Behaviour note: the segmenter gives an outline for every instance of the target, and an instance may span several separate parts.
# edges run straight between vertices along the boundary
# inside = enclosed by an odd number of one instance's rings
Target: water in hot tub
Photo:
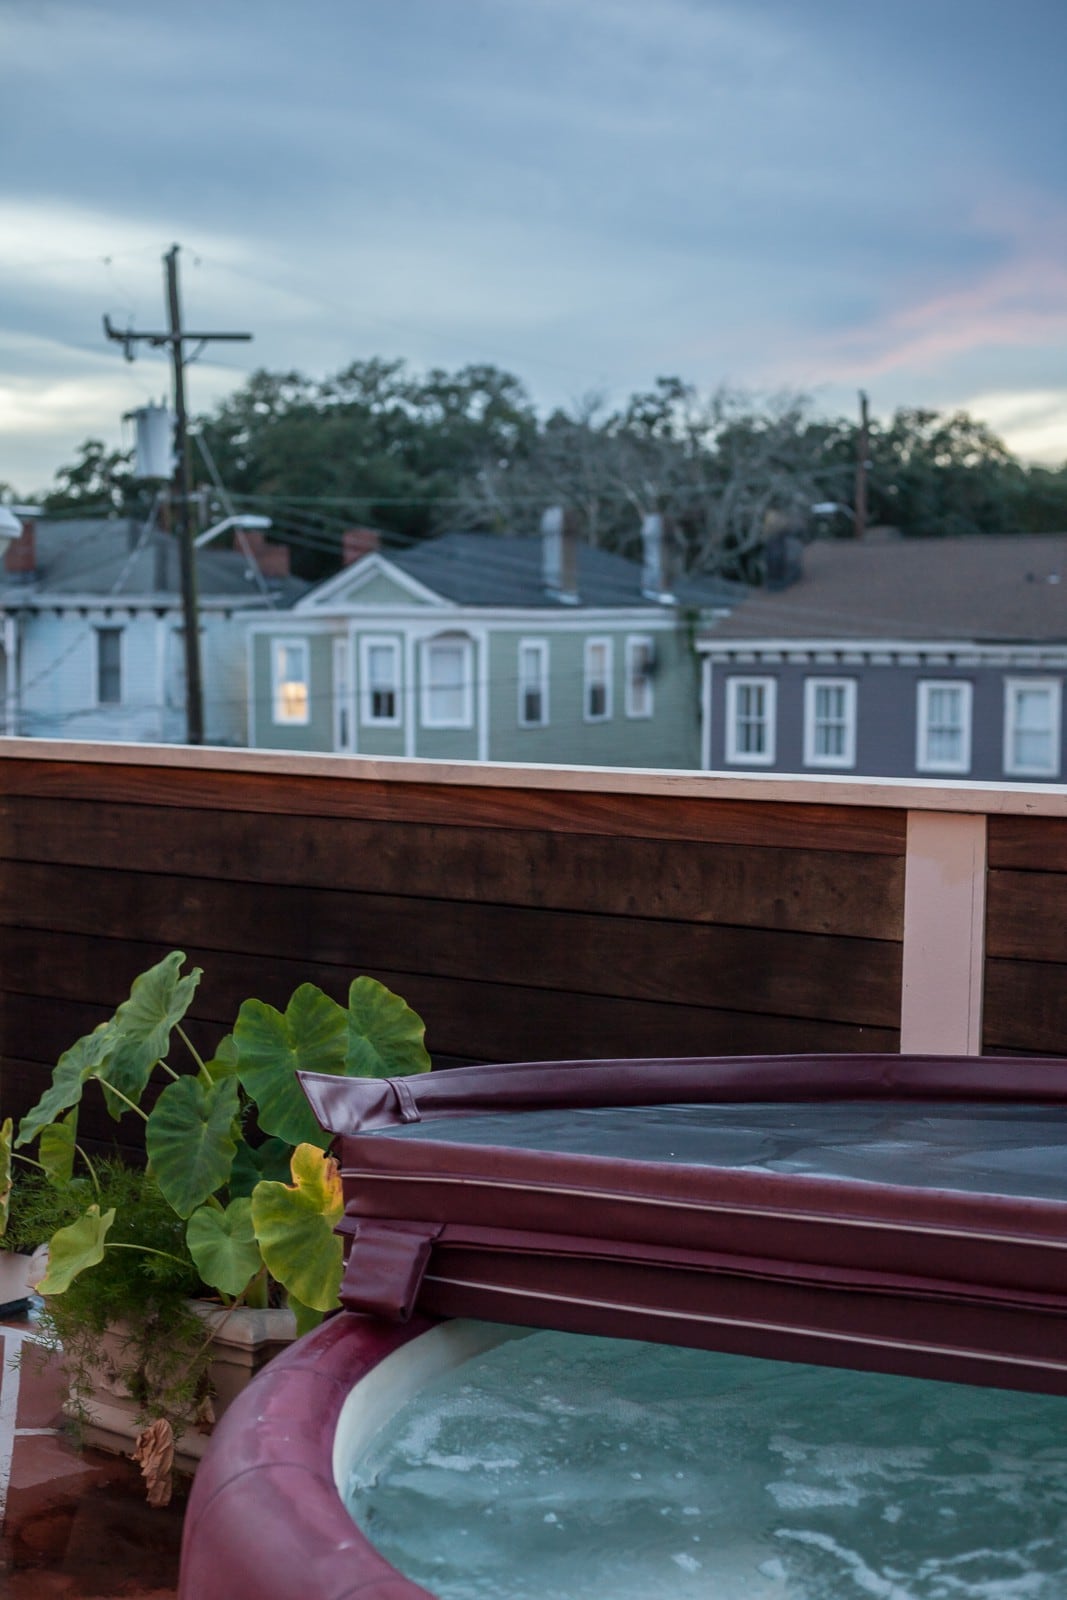
[[[356,1467],[348,1503],[357,1522],[394,1565],[443,1600],[826,1600],[1067,1600],[1067,1399],[723,1356],[674,1347],[538,1332],[498,1347],[426,1388],[395,1416]]]

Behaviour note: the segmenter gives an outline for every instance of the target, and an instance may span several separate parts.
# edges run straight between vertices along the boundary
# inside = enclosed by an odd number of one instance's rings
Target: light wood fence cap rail
[[[26,760],[278,775],[300,778],[319,777],[492,788],[557,791],[888,808],[896,810],[1067,817],[1067,784],[1003,784],[853,777],[838,775],[811,777],[788,774],[745,775],[687,770],[469,762],[331,754],[309,754],[264,750],[0,737],[0,793],[5,761]]]

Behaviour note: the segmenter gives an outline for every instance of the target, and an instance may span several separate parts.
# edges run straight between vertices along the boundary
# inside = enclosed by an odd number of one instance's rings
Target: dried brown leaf
[[[161,1417],[142,1430],[137,1439],[132,1459],[139,1464],[146,1484],[148,1505],[155,1507],[163,1507],[170,1503],[173,1483],[174,1439],[173,1429],[169,1420]]]

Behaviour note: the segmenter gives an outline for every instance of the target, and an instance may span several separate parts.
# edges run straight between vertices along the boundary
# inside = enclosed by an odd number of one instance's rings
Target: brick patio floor
[[[127,1458],[77,1447],[62,1414],[63,1384],[54,1359],[34,1356],[35,1324],[31,1314],[0,1320],[0,1595],[10,1600],[175,1600],[182,1515],[181,1497],[164,1510],[147,1507],[139,1469]]]

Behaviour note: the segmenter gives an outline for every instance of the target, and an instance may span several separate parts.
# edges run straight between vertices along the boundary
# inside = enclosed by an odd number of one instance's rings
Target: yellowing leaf
[[[303,1143],[294,1150],[291,1166],[293,1185],[264,1180],[257,1184],[251,1196],[253,1225],[265,1263],[272,1276],[305,1307],[324,1312],[338,1306],[342,1264],[342,1245],[332,1230],[344,1209],[338,1163],[313,1145]]]

